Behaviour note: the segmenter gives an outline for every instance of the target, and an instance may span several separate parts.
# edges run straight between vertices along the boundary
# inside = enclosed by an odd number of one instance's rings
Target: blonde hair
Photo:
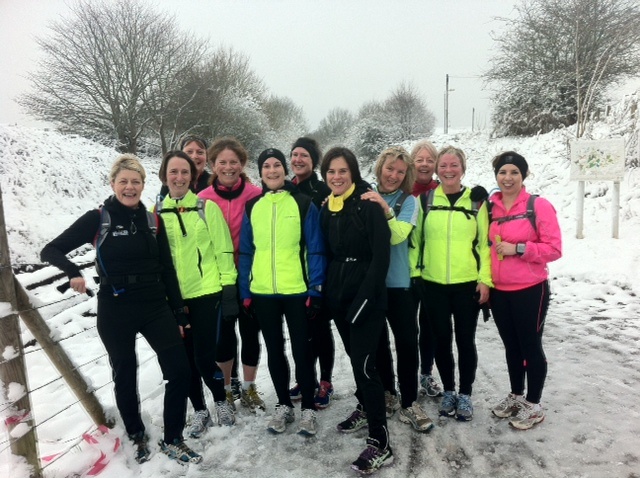
[[[120,172],[124,170],[128,170],[133,171],[139,173],[144,183],[146,178],[146,173],[138,157],[133,154],[127,153],[119,156],[115,161],[112,166],[110,173],[110,181],[114,182],[117,176]]]
[[[460,160],[462,169],[464,174],[466,171],[466,156],[464,152],[460,149],[452,146],[445,146],[438,152],[436,160],[436,173],[441,158],[446,154],[450,154],[456,156]]]
[[[413,159],[403,147],[399,146],[391,146],[380,153],[375,166],[375,175],[379,184],[384,166],[388,161],[393,161],[400,160],[407,165],[407,170],[404,178],[399,187],[402,191],[409,193],[411,192],[415,181],[415,171]]]
[[[425,140],[421,140],[415,144],[411,151],[411,158],[415,161],[416,156],[422,149],[426,149],[435,161],[436,157],[437,159],[438,152],[435,146],[429,140],[423,139]]]

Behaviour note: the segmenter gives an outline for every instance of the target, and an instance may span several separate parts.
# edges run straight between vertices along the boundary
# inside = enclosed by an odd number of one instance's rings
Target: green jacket
[[[204,216],[204,220],[197,208],[199,198],[190,190],[184,198],[176,200],[166,196],[158,209],[163,219],[183,299],[189,299],[220,292],[224,285],[235,285],[237,276],[234,260],[233,246],[228,227],[220,209],[213,201],[202,201]]]
[[[324,250],[324,243],[319,224],[319,213],[308,197],[301,194],[296,190],[282,190],[275,193],[269,192],[247,203],[241,231],[239,265],[239,285],[241,298],[249,298],[252,294],[267,295],[289,295],[306,294],[320,296],[319,288],[323,285],[325,278],[326,260]],[[310,203],[301,218],[301,208],[292,193],[299,195]]]
[[[433,207],[425,217],[422,208],[422,200],[416,227],[413,232],[411,242],[413,246],[409,252],[411,277],[421,276],[425,280],[442,284],[452,284],[476,281],[494,287],[491,278],[490,247],[488,240],[489,217],[486,202],[482,203],[476,215],[455,210],[437,209],[438,206],[451,207],[448,197],[439,185],[434,191]],[[470,197],[470,189],[466,188],[454,206],[471,211],[473,206]]]

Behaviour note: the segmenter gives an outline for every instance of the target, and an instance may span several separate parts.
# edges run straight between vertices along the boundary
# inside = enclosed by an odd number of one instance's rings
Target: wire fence
[[[9,411],[9,417],[4,419],[7,424],[13,420],[26,421],[32,418],[18,415],[11,416],[10,411],[19,401],[59,382],[63,377],[59,375],[27,391],[18,398],[0,404],[0,416],[5,416]],[[74,294],[63,298],[17,311],[12,311],[0,318],[1,320],[14,315],[19,315],[31,311],[47,308],[57,304],[74,301],[72,305],[64,310],[78,306],[96,298],[85,295]],[[91,434],[99,428],[93,424],[80,435],[55,442],[57,443],[71,444],[63,451],[58,453],[41,466],[42,471],[63,458],[82,443],[87,433]],[[34,424],[33,428],[37,429],[82,402],[77,399],[57,410],[50,415]],[[35,340],[32,345],[27,346],[28,350],[23,350],[0,362],[0,367],[5,365],[18,358],[44,351],[43,347],[35,347]],[[109,356],[106,352],[89,359],[80,364],[74,366],[71,372],[82,372],[82,369]],[[30,435],[26,433],[16,439],[0,440],[0,454],[7,452],[16,443]],[[56,345],[94,330],[98,327],[94,325],[82,330],[65,336],[53,341]],[[46,277],[35,285],[24,287],[31,290],[49,285],[61,277]],[[92,392],[97,392],[113,383],[112,379],[96,387],[92,387]],[[138,368],[155,359],[155,354],[151,354],[139,363]],[[145,396],[140,398],[141,402],[145,402],[156,394],[152,392]],[[30,266],[42,268],[43,264],[26,264]],[[16,266],[1,266],[15,270]],[[139,333],[135,341],[143,338]]]

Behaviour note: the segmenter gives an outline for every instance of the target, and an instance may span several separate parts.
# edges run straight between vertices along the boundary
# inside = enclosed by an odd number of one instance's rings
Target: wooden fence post
[[[2,192],[0,186],[0,277],[2,285],[0,289],[0,302],[9,303],[12,311],[6,317],[0,317],[0,351],[5,353],[12,347],[14,356],[0,365],[0,377],[6,388],[11,383],[16,383],[24,387],[24,395],[12,405],[10,415],[6,422],[10,434],[11,450],[13,454],[23,456],[32,467],[31,476],[36,477],[42,476],[37,445],[37,434],[31,404],[19,324],[17,299],[14,287],[14,278],[11,264],[2,197]],[[29,426],[27,431],[23,433],[18,427]],[[13,432],[17,432],[19,436],[14,436]]]

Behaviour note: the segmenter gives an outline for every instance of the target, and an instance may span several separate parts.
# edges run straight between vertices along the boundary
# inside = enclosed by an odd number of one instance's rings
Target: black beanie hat
[[[262,168],[265,161],[270,158],[273,157],[277,159],[282,163],[284,170],[285,175],[288,175],[288,171],[284,154],[279,150],[274,148],[270,148],[265,150],[259,155],[257,163],[258,164],[259,174],[261,175]]]
[[[500,168],[506,164],[511,164],[517,167],[519,170],[523,180],[527,177],[528,171],[528,164],[524,157],[514,152],[509,152],[503,153],[495,163],[494,168],[494,172],[497,177]]]
[[[305,149],[309,154],[312,160],[313,169],[317,168],[320,158],[320,152],[318,146],[316,142],[310,138],[302,137],[298,138],[291,148],[291,153],[296,147],[301,147]]]

